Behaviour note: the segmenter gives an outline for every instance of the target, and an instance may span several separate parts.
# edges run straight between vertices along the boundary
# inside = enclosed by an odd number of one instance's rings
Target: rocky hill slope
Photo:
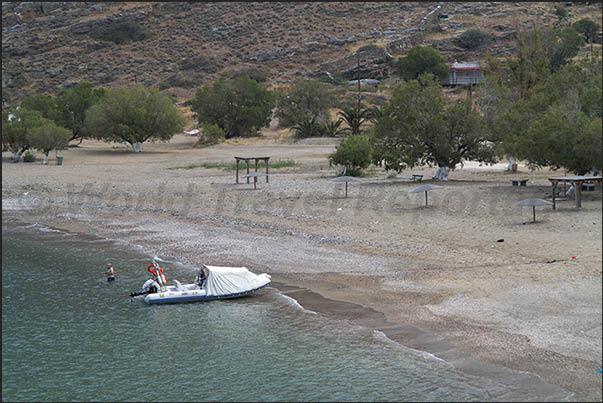
[[[499,58],[513,51],[515,32],[535,26],[554,25],[558,20],[553,8],[561,3],[484,3],[390,2],[386,3],[358,2],[257,2],[224,3],[167,2],[163,3],[141,2],[2,2],[2,85],[4,101],[11,106],[26,96],[38,93],[53,94],[80,81],[87,81],[103,87],[127,86],[136,82],[162,89],[179,101],[192,97],[195,88],[222,76],[231,77],[238,72],[254,68],[265,72],[269,86],[281,86],[297,78],[321,76],[328,72],[348,79],[357,62],[354,52],[362,46],[375,45],[370,52],[363,52],[361,63],[362,78],[382,78],[393,73],[392,61],[404,54],[415,44],[435,46],[448,60],[480,60],[486,49],[468,51],[458,46],[457,37],[466,30],[476,29],[493,34],[494,39],[487,50]],[[601,4],[574,3],[566,8],[574,20],[587,16],[601,23]],[[123,43],[116,43],[98,38],[125,28],[125,35],[136,39]],[[446,22],[437,17],[442,14],[449,16]]]

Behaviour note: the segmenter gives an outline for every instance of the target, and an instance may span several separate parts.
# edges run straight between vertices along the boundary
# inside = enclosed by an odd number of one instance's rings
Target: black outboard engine
[[[132,292],[130,295],[132,297],[149,294],[156,293],[159,291],[159,286],[155,280],[153,279],[148,279],[143,285],[140,291],[136,292]]]

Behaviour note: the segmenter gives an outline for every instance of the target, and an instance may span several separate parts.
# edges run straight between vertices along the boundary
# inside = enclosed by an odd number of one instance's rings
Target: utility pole
[[[470,112],[472,108],[472,82],[470,81],[468,85],[467,92],[469,101],[468,106],[468,112]]]
[[[358,100],[358,105],[357,107],[359,111],[360,109],[360,53],[361,52],[357,51],[357,78],[358,84],[357,82]]]

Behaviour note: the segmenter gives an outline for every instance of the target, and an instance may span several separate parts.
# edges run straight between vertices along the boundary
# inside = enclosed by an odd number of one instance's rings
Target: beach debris
[[[572,256],[572,258],[571,256],[572,260],[576,259],[576,256]]]
[[[340,176],[333,179],[332,182],[345,182],[345,196],[347,199],[347,194],[348,194],[347,190],[348,182],[361,182],[360,180],[354,177],[346,176]]]
[[[553,263],[561,261],[556,259],[555,259],[551,259],[551,260],[544,262],[548,264]]]
[[[601,374],[603,373],[603,369],[599,369],[601,370],[596,371],[596,373]]]
[[[536,222],[535,209],[536,206],[551,205],[553,204],[543,199],[530,198],[519,202],[515,203],[515,206],[531,206],[533,209],[533,222]]]
[[[428,204],[428,199],[427,192],[433,190],[442,189],[443,187],[442,186],[432,185],[426,184],[428,185],[423,185],[416,188],[410,191],[410,193],[426,192],[425,193],[425,206],[429,205]]]
[[[504,238],[500,238],[502,239],[499,239],[495,242],[504,242]]]

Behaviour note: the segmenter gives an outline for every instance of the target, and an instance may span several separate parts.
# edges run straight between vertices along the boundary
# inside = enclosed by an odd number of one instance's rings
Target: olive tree
[[[199,124],[215,124],[223,130],[226,138],[237,136],[248,136],[256,134],[259,129],[269,125],[274,104],[274,95],[267,88],[246,76],[240,76],[231,83],[227,83],[222,79],[217,80],[212,86],[207,86],[197,89],[195,97],[191,103],[193,111],[196,115]]]
[[[72,89],[65,89],[60,91],[57,95],[55,101],[57,109],[57,118],[51,117],[57,124],[72,131],[72,135],[70,140],[83,140],[84,134],[83,128],[87,110],[100,101],[104,95],[106,90],[102,88],[94,89],[92,83],[80,82]]]
[[[442,91],[441,85],[435,76],[428,74],[420,77],[420,81],[414,80],[402,83],[394,89],[391,99],[386,105],[384,113],[375,126],[372,138],[373,146],[373,161],[377,164],[384,164],[386,169],[399,171],[421,165],[438,165],[438,170],[434,179],[447,180],[448,174],[458,164],[466,160],[475,160],[485,162],[494,162],[494,151],[489,140],[488,133],[484,130],[482,116],[466,101],[447,101]]]
[[[596,36],[600,30],[599,24],[587,18],[585,18],[580,20],[573,24],[573,28],[579,33],[583,35],[588,43],[590,43],[590,51],[592,57],[593,51],[593,43],[596,38]]]
[[[86,114],[84,125],[84,133],[91,137],[110,142],[124,142],[130,144],[134,152],[142,152],[142,144],[149,140],[169,141],[173,135],[182,131],[184,127],[184,119],[181,113],[173,104],[169,97],[160,93],[157,89],[147,89],[139,85],[130,89],[124,88],[115,88],[107,90],[106,94],[97,104],[90,107]]]
[[[71,133],[68,129],[58,126],[52,121],[48,120],[43,124],[32,129],[27,135],[30,146],[43,152],[44,156],[43,164],[47,164],[50,151],[64,149],[67,145],[71,137]]]
[[[562,167],[578,174],[583,174],[591,170],[600,171],[603,151],[601,145],[601,123],[603,104],[602,68],[600,59],[588,58],[576,63],[568,63],[555,72],[546,71],[541,75],[536,74],[531,68],[535,54],[531,53],[531,57],[525,57],[521,63],[524,67],[507,75],[502,69],[494,73],[489,73],[478,90],[476,98],[499,154],[524,160],[533,166],[548,166],[554,169]],[[523,72],[524,81],[516,79],[515,74]],[[524,79],[530,76],[530,72],[534,73],[530,82]]]
[[[443,80],[449,75],[449,70],[444,60],[436,49],[429,47],[422,47],[416,46],[411,49],[406,57],[398,58],[398,74],[405,80],[412,80],[416,79],[421,75],[425,73],[431,73]]]
[[[279,126],[284,127],[292,127],[299,124],[305,120],[311,121],[313,119],[324,122],[327,121],[329,109],[334,105],[335,100],[334,96],[330,93],[326,84],[314,80],[306,81],[298,80],[288,89],[279,93],[277,97],[275,116],[279,119]]]
[[[42,117],[41,112],[19,107],[17,108],[9,108],[2,111],[2,136],[3,150],[6,149],[12,152],[14,162],[19,161],[24,152],[31,148],[30,140],[27,134],[34,128],[49,122],[49,120]]]

